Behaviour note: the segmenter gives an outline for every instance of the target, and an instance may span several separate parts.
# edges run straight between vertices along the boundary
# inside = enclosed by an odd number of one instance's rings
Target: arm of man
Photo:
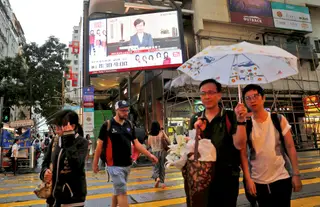
[[[146,149],[141,144],[138,140],[139,139],[134,139],[133,142],[135,148],[141,153],[147,156],[154,164],[158,162],[158,159],[153,155]]]
[[[107,127],[106,123],[102,125],[100,129],[99,137],[97,141],[97,145],[95,150],[93,164],[92,162],[92,167],[94,172],[97,173],[99,170],[98,164],[103,147],[104,140],[105,141],[107,141]]]
[[[232,124],[232,128],[233,130],[236,129],[235,131],[232,131],[233,137],[233,142],[235,147],[239,150],[246,148],[247,137],[246,130],[246,126],[244,125],[240,125],[236,123],[230,123]],[[235,111],[236,119],[232,119],[235,121],[240,122],[245,122],[246,120],[247,110],[243,103],[238,103],[235,109]]]
[[[250,194],[256,196],[256,189],[255,184],[251,178],[249,170],[249,164],[247,152],[247,147],[244,148],[240,150],[240,155],[241,167],[243,172],[244,178],[246,184],[246,188]]]
[[[93,167],[92,167],[94,172],[97,173],[99,171],[98,164],[101,153],[102,152],[103,142],[101,139],[98,139],[96,149],[94,154]]]
[[[234,146],[237,148],[235,149],[241,150],[245,148],[246,146],[246,139],[247,141],[246,134],[246,129],[245,125],[237,125],[236,130],[236,132],[237,133],[233,134],[233,140]]]
[[[293,188],[294,192],[298,192],[301,191],[302,187],[302,185],[300,177],[298,164],[297,153],[295,147],[295,146],[292,135],[290,129],[292,128],[291,127],[288,122],[284,116],[282,116],[281,119],[281,125],[282,133],[284,137],[285,147],[287,151],[292,167],[293,172],[292,179]]]

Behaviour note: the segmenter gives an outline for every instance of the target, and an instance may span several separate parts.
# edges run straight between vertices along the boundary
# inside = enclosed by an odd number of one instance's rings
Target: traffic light
[[[7,123],[10,121],[10,108],[8,107],[9,108],[4,108],[3,112],[2,121],[2,122]]]

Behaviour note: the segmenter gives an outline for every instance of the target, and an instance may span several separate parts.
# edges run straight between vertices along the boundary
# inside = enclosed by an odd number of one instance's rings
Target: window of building
[[[78,30],[74,30],[74,33],[77,34],[78,32]]]
[[[74,65],[78,65],[78,60],[74,60]]]

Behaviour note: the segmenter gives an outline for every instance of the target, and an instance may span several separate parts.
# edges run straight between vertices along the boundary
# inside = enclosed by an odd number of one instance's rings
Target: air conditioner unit
[[[315,53],[320,53],[320,40],[318,38],[314,37],[308,37],[309,41],[309,43],[312,47],[313,50],[317,52]]]

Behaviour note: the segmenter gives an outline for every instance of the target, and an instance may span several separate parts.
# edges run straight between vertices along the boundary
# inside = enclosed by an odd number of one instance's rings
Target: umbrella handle
[[[241,91],[241,87],[239,83],[238,86],[238,91],[239,103],[242,103]]]
[[[199,137],[201,133],[201,131],[200,127],[197,127],[196,130],[195,144],[194,153],[194,160],[197,161],[198,161],[199,156],[198,149],[199,144],[199,140],[198,136]]]

